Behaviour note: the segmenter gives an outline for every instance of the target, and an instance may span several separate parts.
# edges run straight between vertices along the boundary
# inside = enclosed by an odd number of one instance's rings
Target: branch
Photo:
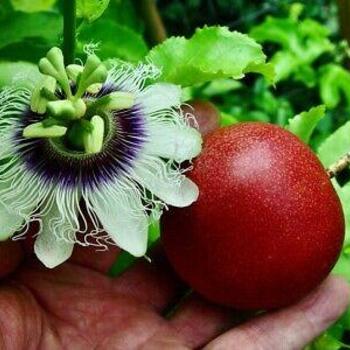
[[[342,37],[347,40],[347,41],[350,45],[350,25],[349,21],[350,11],[350,4],[349,0],[337,0],[338,8],[338,15],[341,33]]]
[[[150,44],[153,46],[162,42],[167,38],[166,28],[165,30],[164,24],[158,10],[155,0],[134,0],[135,7],[139,13],[140,16],[144,21],[146,29],[146,35]]]
[[[333,164],[326,170],[328,175],[330,179],[338,175],[350,165],[350,152],[346,154]]]

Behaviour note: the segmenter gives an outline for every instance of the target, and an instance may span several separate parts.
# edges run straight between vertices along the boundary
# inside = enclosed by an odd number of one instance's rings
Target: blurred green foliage
[[[195,28],[207,25],[213,25],[218,24],[227,26],[231,29],[238,30],[242,32],[249,32],[252,27],[265,19],[267,15],[278,16],[283,16],[288,14],[290,6],[294,1],[292,0],[266,0],[262,1],[258,0],[236,0],[232,1],[222,0],[158,0],[159,7],[166,24],[167,29],[171,35],[191,35]],[[334,1],[330,0],[314,0],[312,1],[304,1],[305,12],[309,18],[313,18],[322,22],[333,28],[337,27],[337,22],[335,14],[337,10]]]

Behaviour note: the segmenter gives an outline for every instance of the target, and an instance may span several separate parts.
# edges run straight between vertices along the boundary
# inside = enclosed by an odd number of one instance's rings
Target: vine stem
[[[347,153],[337,161],[333,164],[327,169],[326,169],[328,176],[330,179],[338,175],[350,165],[350,152],[348,153]]]
[[[76,0],[64,0],[63,7],[64,18],[63,43],[63,50],[65,65],[68,65],[74,63],[75,57],[76,33]]]

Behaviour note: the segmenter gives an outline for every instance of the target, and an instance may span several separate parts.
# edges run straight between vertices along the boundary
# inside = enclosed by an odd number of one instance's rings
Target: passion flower
[[[40,229],[34,245],[34,250],[39,259],[48,267],[55,267],[70,257],[75,243],[106,248],[108,243],[115,244],[136,256],[143,256],[147,248],[148,227],[151,216],[158,215],[167,204],[178,207],[188,206],[198,198],[198,187],[186,177],[179,163],[197,156],[201,149],[201,137],[197,130],[190,127],[186,117],[180,108],[181,88],[175,85],[162,83],[148,84],[159,72],[153,65],[125,66],[115,67],[108,71],[95,54],[88,56],[85,65],[70,65],[65,68],[62,53],[59,48],[54,48],[38,63],[43,78],[32,91],[7,88],[0,93],[0,223],[1,240],[5,240],[17,232],[25,233],[31,221],[40,221]]]

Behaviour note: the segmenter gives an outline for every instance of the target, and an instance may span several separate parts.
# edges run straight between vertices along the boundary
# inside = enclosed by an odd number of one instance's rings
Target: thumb
[[[342,279],[338,277],[329,277],[320,287],[303,300],[297,304],[285,309],[259,317],[227,332],[216,339],[205,347],[204,350],[238,349],[253,350],[258,348],[262,350],[278,349],[289,350],[294,350],[301,349],[325,330],[340,317],[348,305],[349,301],[349,288],[346,282]]]

